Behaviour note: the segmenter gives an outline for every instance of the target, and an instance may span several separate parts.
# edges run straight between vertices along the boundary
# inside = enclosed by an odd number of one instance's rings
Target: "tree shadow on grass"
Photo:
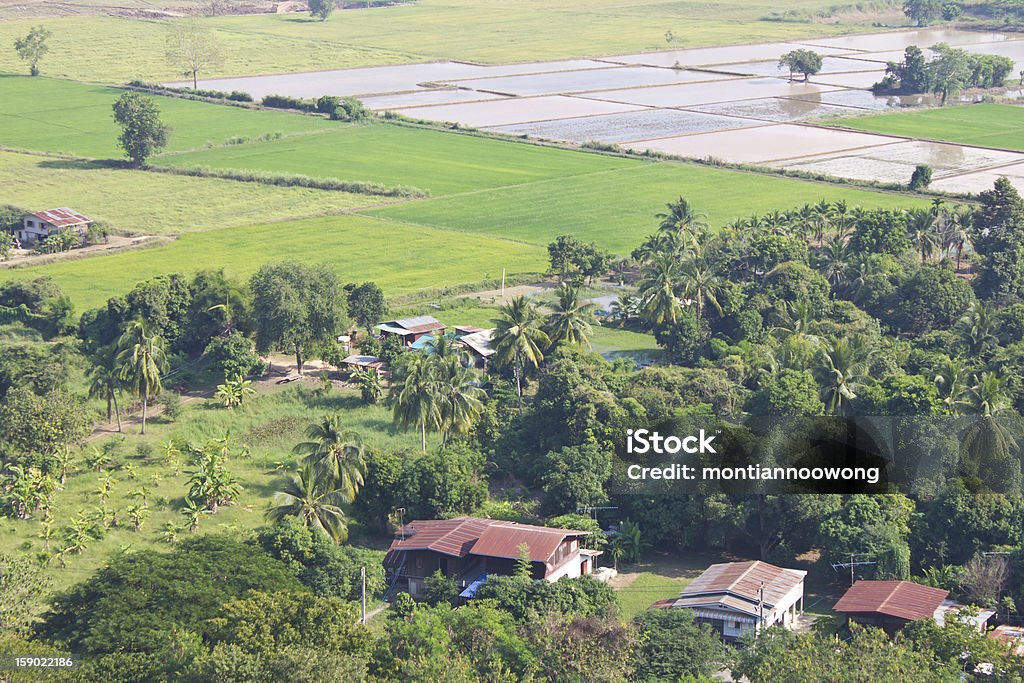
[[[124,161],[112,159],[81,159],[59,158],[48,158],[41,161],[38,165],[41,168],[60,170],[108,170],[127,169],[131,167]]]

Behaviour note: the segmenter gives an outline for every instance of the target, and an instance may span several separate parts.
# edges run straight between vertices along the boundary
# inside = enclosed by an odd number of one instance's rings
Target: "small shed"
[[[52,235],[65,230],[73,230],[80,235],[84,234],[93,220],[69,208],[62,207],[26,214],[22,219],[22,226],[14,232],[18,240],[25,246],[32,245]]]
[[[456,342],[468,350],[473,358],[476,367],[486,368],[496,351],[492,346],[493,329],[476,331],[457,338]]]
[[[385,369],[386,363],[376,356],[354,354],[347,357],[342,361],[342,365],[348,369],[375,369],[379,371]]]
[[[834,611],[845,616],[849,622],[881,628],[891,635],[911,622],[923,619],[934,619],[947,600],[949,591],[906,581],[887,580],[883,581],[861,580],[852,585],[834,607]]]
[[[392,335],[399,336],[402,340],[404,346],[408,347],[425,335],[438,334],[443,334],[448,327],[430,315],[407,318],[382,322],[374,327],[384,337]]]

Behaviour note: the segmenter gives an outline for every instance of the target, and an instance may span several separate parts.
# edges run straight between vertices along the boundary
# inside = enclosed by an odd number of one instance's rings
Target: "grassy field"
[[[1024,151],[1024,107],[1009,105],[983,103],[902,113],[875,115],[837,121],[833,125],[865,131],[889,134]]]
[[[173,423],[158,417],[148,424],[146,437],[138,437],[138,426],[127,426],[123,437],[113,436],[92,445],[116,444],[111,468],[116,479],[107,509],[116,510],[119,523],[80,555],[69,555],[64,570],[54,561],[47,570],[55,588],[63,588],[86,577],[116,551],[168,547],[160,539],[160,529],[168,522],[185,523],[185,518],[180,514],[187,488],[189,463],[183,455],[178,475],[165,458],[163,444],[169,440],[198,443],[223,436],[230,430],[232,444],[250,446],[251,457],[230,459],[227,468],[245,487],[236,505],[222,507],[217,514],[206,517],[200,524],[200,533],[225,531],[238,534],[262,525],[267,500],[287,476],[280,467],[292,468],[295,461],[290,449],[301,440],[304,426],[324,414],[343,412],[346,428],[356,431],[369,447],[392,449],[418,448],[417,434],[397,431],[392,426],[390,410],[362,405],[355,392],[336,390],[326,397],[317,398],[307,388],[293,387],[259,394],[242,407],[229,412],[214,401],[186,402],[183,416]],[[99,507],[100,475],[83,462],[91,447],[83,450],[64,490],[56,495],[54,507],[54,529],[57,533],[72,517]],[[18,520],[0,517],[0,552],[27,551],[33,553],[43,550],[40,520]],[[137,502],[131,494],[143,486],[149,489],[148,503],[151,513],[140,533],[133,531],[125,508]],[[50,547],[59,548],[60,540],[54,540]]]
[[[266,262],[292,259],[330,265],[343,281],[376,281],[389,296],[465,283],[474,283],[500,276],[503,266],[511,273],[543,272],[547,265],[545,249],[499,239],[414,226],[357,216],[333,216],[188,234],[166,246],[0,272],[0,279],[35,277],[48,274],[65,290],[80,311],[103,304],[108,297],[126,292],[139,281],[163,273],[190,273],[201,269],[222,268],[231,275],[246,277]]]
[[[367,126],[349,126],[321,134],[212,149],[177,155],[165,155],[158,160],[161,164],[186,167],[238,168],[373,181],[389,185],[413,185],[439,195],[573,176],[611,169],[641,166],[642,162],[459,134],[381,123]]]
[[[206,76],[281,73],[442,59],[488,62],[528,61],[662,49],[759,42],[869,30],[871,22],[886,19],[901,22],[898,12],[818,20],[817,13],[830,14],[835,0],[797,0],[784,5],[797,21],[763,21],[780,6],[765,0],[640,0],[625,4],[611,0],[566,0],[555,5],[537,0],[508,3],[483,3],[476,0],[421,0],[412,4],[377,9],[336,12],[327,22],[312,21],[306,14],[274,14],[205,18],[223,47],[223,65]],[[14,20],[0,23],[0,71],[21,72],[24,68],[9,45],[32,25],[42,23],[53,31],[52,49],[43,65],[44,73],[106,83],[135,79],[177,79],[182,75],[167,64],[162,49],[168,33],[167,21],[101,16]],[[668,30],[675,36],[671,44],[665,39]]]
[[[377,203],[382,198],[349,193],[170,175],[107,167],[90,162],[49,158],[23,154],[0,152],[0,202],[35,210],[64,206],[70,206],[119,230],[143,234],[177,234],[264,223],[291,217],[318,215]]]
[[[715,227],[747,215],[793,208],[811,201],[846,199],[851,206],[876,207],[923,205],[927,202],[902,196],[827,184],[677,163],[643,163],[607,172],[526,184],[516,187],[453,197],[416,201],[369,211],[373,215],[432,226],[443,226],[476,233],[505,237],[535,244],[547,244],[560,234],[571,234],[619,253],[627,253],[658,227],[655,214],[663,210],[667,202],[684,195]]]
[[[124,155],[116,142],[121,131],[112,118],[112,105],[123,92],[119,89],[87,85],[54,79],[0,75],[0,145],[13,148],[70,154],[94,158],[120,158]],[[155,97],[162,120],[172,128],[167,151],[182,151],[223,144],[230,138],[269,135],[290,135],[338,128],[339,124],[320,117],[302,116],[283,112],[257,111],[168,97]]]

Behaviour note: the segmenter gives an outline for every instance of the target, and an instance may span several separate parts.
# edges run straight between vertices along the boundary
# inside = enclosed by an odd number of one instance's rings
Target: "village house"
[[[443,334],[448,327],[430,315],[413,317],[383,322],[375,326],[382,337],[393,335],[400,337],[404,346],[410,347],[422,337],[429,335]]]
[[[31,246],[52,235],[65,230],[74,230],[79,236],[84,235],[93,220],[69,208],[56,208],[51,210],[40,211],[23,216],[21,227],[15,231],[15,236],[23,247]]]
[[[744,635],[775,625],[792,628],[803,609],[804,581],[807,571],[778,567],[762,561],[748,561],[713,564],[680,593],[680,597],[657,602],[652,606],[662,608],[678,608],[690,610],[698,623],[706,623],[716,630],[726,642],[734,641]]]
[[[589,532],[576,530],[545,527],[464,516],[447,520],[419,520],[410,522],[398,531],[384,559],[384,565],[413,597],[422,595],[426,578],[438,572],[453,579],[464,589],[460,597],[471,598],[488,575],[513,575],[523,549],[531,565],[533,578],[554,582],[564,577],[576,578],[593,572],[595,558],[602,552],[581,547]]]
[[[479,368],[486,369],[491,359],[497,351],[492,347],[493,329],[479,330],[469,333],[457,338],[456,342],[466,349],[469,353],[473,361],[474,366]]]
[[[949,591],[905,581],[888,580],[884,581],[860,580],[850,587],[834,607],[834,611],[846,617],[848,622],[881,628],[891,635],[911,622],[923,619],[933,619],[940,626],[952,615],[965,610],[966,606],[948,599]],[[973,614],[964,613],[961,618],[971,622],[978,631],[985,632],[988,620],[995,614],[990,610],[973,610]]]

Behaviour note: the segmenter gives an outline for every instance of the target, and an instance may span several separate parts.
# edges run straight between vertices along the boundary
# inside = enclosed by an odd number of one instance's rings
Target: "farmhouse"
[[[855,583],[834,606],[834,611],[845,616],[848,621],[880,628],[891,634],[913,621],[930,618],[935,619],[937,614],[944,615],[949,608],[945,606],[949,591],[905,581],[878,581],[860,580]]]
[[[414,597],[422,594],[425,579],[438,571],[455,580],[464,590],[460,597],[471,598],[488,575],[512,575],[523,548],[531,564],[533,577],[553,582],[563,577],[573,578],[592,573],[595,559],[602,552],[583,548],[582,541],[590,532],[575,530],[544,527],[466,516],[447,520],[420,520],[410,522],[398,531],[383,563]]]
[[[457,343],[464,347],[471,354],[475,366],[486,369],[490,360],[496,352],[491,345],[494,329],[476,331],[457,338]]]
[[[992,638],[1009,647],[1012,653],[1017,656],[1024,657],[1024,627],[1003,624],[996,627],[988,633],[988,637]]]
[[[402,340],[404,346],[410,346],[423,336],[438,333],[443,334],[447,326],[431,316],[419,316],[380,323],[374,327],[380,332],[382,337],[393,335],[399,336]]]
[[[21,227],[15,231],[16,238],[25,246],[31,245],[63,230],[73,230],[80,235],[84,234],[87,228],[93,221],[89,218],[69,208],[57,208],[49,210],[40,211],[23,216]]]
[[[724,641],[732,641],[749,632],[777,624],[792,629],[798,615],[802,613],[805,571],[778,567],[761,561],[748,561],[713,564],[681,592],[679,598],[660,601],[654,607],[690,609],[699,623],[707,623],[720,633]]]

